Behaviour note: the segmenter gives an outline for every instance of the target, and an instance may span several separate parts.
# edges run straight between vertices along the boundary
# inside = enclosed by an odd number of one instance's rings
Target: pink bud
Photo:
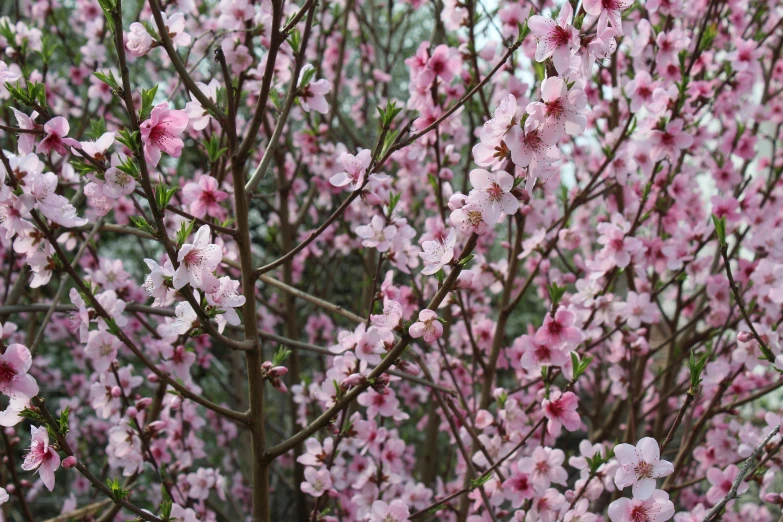
[[[753,336],[751,332],[747,331],[742,331],[738,333],[737,337],[738,341],[743,343],[747,343],[753,340]]]
[[[152,398],[142,398],[136,402],[136,408],[139,410],[143,410],[147,408],[152,402]]]
[[[402,360],[398,360],[395,364],[400,370],[407,374],[415,376],[419,374],[420,372],[419,368],[414,365],[408,361]]]
[[[112,386],[111,393],[112,397],[118,398],[119,397],[122,395],[122,391],[120,387],[116,386],[114,386],[113,388]]]
[[[273,378],[270,382],[271,382],[272,386],[278,391],[282,393],[287,393],[288,389],[283,381],[277,378]]]
[[[279,377],[283,376],[288,373],[288,369],[285,367],[281,366],[277,366],[272,368],[268,371],[268,375],[272,377]]]
[[[340,383],[340,387],[343,392],[350,388],[361,384],[365,381],[365,377],[361,374],[356,373],[351,375],[346,378]]]
[[[442,168],[439,173],[439,178],[445,181],[450,181],[453,179],[454,175],[453,171],[451,169],[447,168]]]
[[[272,362],[268,361],[266,361],[261,364],[262,369],[266,370],[267,372],[272,369]]]
[[[153,373],[149,373],[147,376],[147,380],[151,383],[156,383],[159,381],[159,377],[155,374]]]
[[[8,483],[10,484],[6,484],[5,488],[8,494],[14,494],[16,491],[16,489],[14,484]]]
[[[126,414],[127,416],[132,418],[137,416],[138,414],[138,410],[133,406],[132,406],[127,409]]]
[[[178,395],[173,397],[170,404],[172,409],[177,411],[180,407],[182,402],[182,398]]]
[[[71,455],[66,458],[62,461],[62,465],[65,469],[69,469],[75,467],[77,463],[77,459],[75,456]]]

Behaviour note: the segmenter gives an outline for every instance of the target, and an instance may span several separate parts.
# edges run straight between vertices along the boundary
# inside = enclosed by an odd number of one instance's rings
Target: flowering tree
[[[783,13],[778,3],[758,0],[394,1],[350,0],[14,0],[0,5],[0,253],[0,379],[3,462],[0,478],[3,520],[271,521],[650,522],[774,521],[783,506],[781,411],[783,352],[777,329],[783,319],[783,156],[777,152],[783,126]]]

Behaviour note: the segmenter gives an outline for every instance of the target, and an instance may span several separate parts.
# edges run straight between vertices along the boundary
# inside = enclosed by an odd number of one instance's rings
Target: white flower
[[[436,240],[426,241],[422,244],[423,251],[419,254],[425,263],[425,267],[421,273],[425,275],[430,275],[439,271],[453,259],[454,255],[454,247],[456,243],[456,237],[455,230],[451,228],[449,234],[444,242]]]

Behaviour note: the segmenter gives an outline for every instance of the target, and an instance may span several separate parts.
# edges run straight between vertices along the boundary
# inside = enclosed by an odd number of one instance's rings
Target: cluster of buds
[[[287,393],[288,390],[285,384],[280,378],[285,375],[288,371],[287,367],[275,365],[272,361],[267,361],[262,364],[262,374],[264,379],[268,380],[273,387],[278,391],[282,393]]]

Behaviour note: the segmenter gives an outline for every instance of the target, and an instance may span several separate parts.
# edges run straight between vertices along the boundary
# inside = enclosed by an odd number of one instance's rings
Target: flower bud
[[[738,341],[743,343],[747,343],[753,340],[753,336],[751,332],[747,331],[742,331],[738,333],[737,338]]]
[[[340,388],[342,391],[346,391],[350,388],[361,384],[365,382],[365,376],[361,374],[357,373],[350,375],[346,378],[340,383]]]
[[[403,360],[399,360],[394,364],[403,372],[415,376],[419,374],[420,372],[419,368],[414,365],[408,361]]]
[[[138,414],[138,410],[133,405],[126,410],[126,415],[131,418],[135,418]]]
[[[270,381],[273,387],[273,388],[282,393],[287,393],[288,391],[287,387],[283,381],[277,378],[274,378],[270,380]]]
[[[75,467],[77,463],[77,459],[75,456],[71,455],[66,458],[62,461],[62,464],[63,468],[68,469]]]
[[[153,373],[149,373],[147,376],[147,380],[151,383],[156,383],[159,381],[159,377],[155,374]]]
[[[178,395],[177,395],[172,398],[170,405],[172,410],[178,410],[180,407],[182,402],[182,398]]]
[[[283,376],[288,373],[288,369],[286,367],[282,366],[277,366],[272,368],[268,371],[268,375],[271,377],[279,377]]]
[[[111,395],[112,397],[117,398],[121,396],[122,395],[122,391],[120,387],[116,386],[115,386],[111,388]]]

